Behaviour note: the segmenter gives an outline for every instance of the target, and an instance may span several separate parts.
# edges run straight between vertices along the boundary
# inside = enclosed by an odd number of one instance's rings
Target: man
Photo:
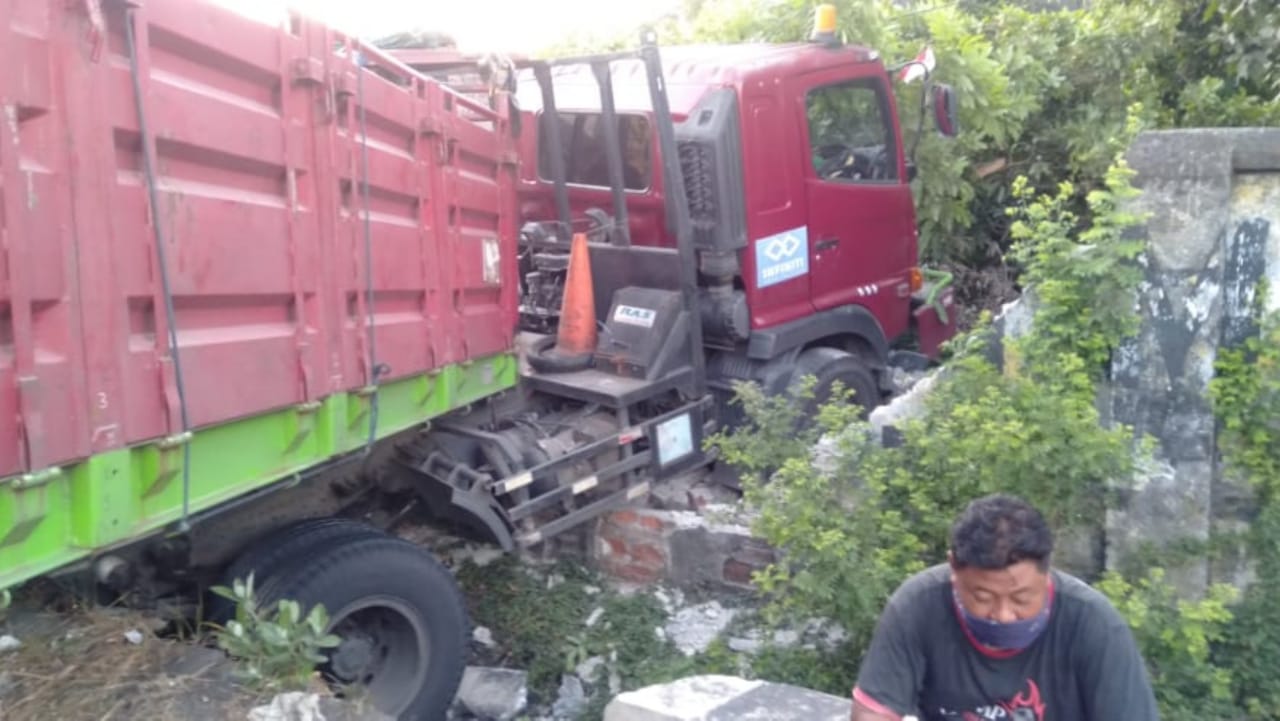
[[[1107,599],[1082,581],[1050,567],[1053,538],[1041,513],[1020,499],[995,494],[972,502],[953,525],[948,562],[910,578],[894,593],[883,612],[854,689],[852,721],[895,721],[914,715],[925,721],[1007,719],[1011,721],[1158,721],[1158,710],[1145,668],[1129,628]]]

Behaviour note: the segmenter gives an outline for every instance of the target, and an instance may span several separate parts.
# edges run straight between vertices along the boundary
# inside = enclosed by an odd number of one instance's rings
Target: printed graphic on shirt
[[[1011,699],[1002,703],[984,706],[969,710],[955,710],[944,708],[937,708],[936,718],[960,721],[1045,721],[1045,712],[1046,706],[1041,697],[1039,688],[1033,680],[1028,679],[1026,689]]]

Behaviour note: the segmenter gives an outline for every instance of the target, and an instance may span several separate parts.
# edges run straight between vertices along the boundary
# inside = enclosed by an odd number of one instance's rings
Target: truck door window
[[[813,166],[817,176],[826,180],[848,182],[889,182],[897,180],[897,163],[892,130],[886,120],[889,116],[887,100],[883,86],[874,80],[862,80],[815,88],[807,94],[807,113]]]
[[[565,156],[566,180],[572,184],[609,188],[608,168],[603,136],[601,114],[561,112],[559,116],[562,148]],[[617,115],[618,135],[622,148],[624,184],[627,190],[642,191],[649,187],[651,167],[650,127],[646,117],[637,115]],[[548,125],[543,121],[540,126],[538,173],[541,179],[549,182],[552,177],[550,157],[544,135]]]

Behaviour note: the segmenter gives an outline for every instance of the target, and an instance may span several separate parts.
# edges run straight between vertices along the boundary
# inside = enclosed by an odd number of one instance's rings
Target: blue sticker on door
[[[809,273],[809,252],[806,225],[797,228],[757,240],[755,246],[756,284],[758,288],[765,288]]]

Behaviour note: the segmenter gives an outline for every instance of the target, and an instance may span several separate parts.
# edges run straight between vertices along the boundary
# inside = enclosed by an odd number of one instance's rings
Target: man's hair
[[[951,549],[954,562],[957,568],[974,567],[989,570],[998,570],[1023,561],[1034,561],[1042,572],[1047,570],[1053,547],[1052,534],[1043,516],[1036,508],[1019,498],[1002,494],[994,494],[972,501],[954,522],[951,532]]]

